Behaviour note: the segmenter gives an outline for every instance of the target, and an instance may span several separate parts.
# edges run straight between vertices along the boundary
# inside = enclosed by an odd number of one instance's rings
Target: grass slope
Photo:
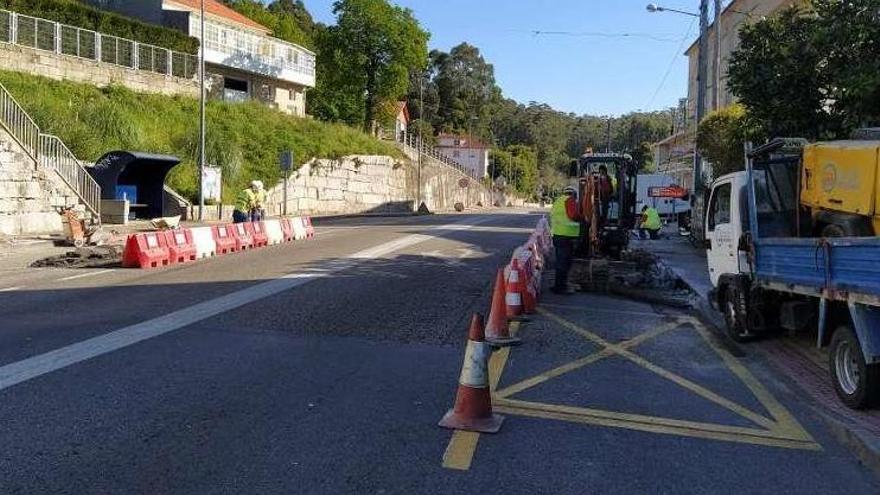
[[[136,93],[121,87],[99,88],[89,85],[57,81],[37,76],[0,71],[0,80],[44,131],[59,136],[79,159],[92,162],[108,151],[127,150],[169,154],[179,157],[183,162],[172,171],[167,184],[191,199],[197,198],[198,101],[191,98]],[[397,149],[362,132],[341,124],[330,124],[306,118],[291,117],[256,103],[235,104],[213,101],[207,104],[207,159],[209,164],[223,167],[224,201],[231,202],[236,192],[255,178],[271,186],[281,178],[278,162],[280,153],[289,149],[294,151],[297,163],[303,163],[312,158],[336,159],[353,154],[402,156]]]

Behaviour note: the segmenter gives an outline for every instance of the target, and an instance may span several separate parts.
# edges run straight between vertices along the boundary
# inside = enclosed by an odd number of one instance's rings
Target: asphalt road
[[[775,493],[877,493],[880,489],[874,476],[831,439],[789,388],[757,363],[746,363],[811,434],[819,449],[794,450],[591,425],[577,428],[539,418],[510,417],[500,435],[481,440],[469,470],[449,469],[440,464],[452,434],[435,426],[454,398],[469,316],[486,309],[494,272],[527,236],[539,217],[524,211],[492,214],[345,220],[318,225],[318,238],[161,270],[22,270],[5,272],[0,282],[0,494],[37,493],[230,493],[735,493],[764,491]],[[607,408],[655,408],[655,416],[674,403],[688,412],[685,419],[742,426],[742,418],[728,418],[729,411],[681,395],[608,360],[608,369],[597,375],[572,375],[556,389],[524,391],[525,399],[549,402],[578,396]],[[502,387],[594,348],[562,338],[546,339],[551,329],[534,322],[522,326],[531,343],[511,353]],[[637,315],[664,315],[657,308],[621,300],[601,301],[605,313],[560,314],[573,320],[608,326],[607,339],[627,338],[625,330],[648,331],[655,320]],[[678,372],[691,377],[687,357],[668,350],[683,346],[675,342],[655,351],[665,366],[687,365]],[[696,380],[714,377],[698,359]],[[744,395],[735,401],[761,410]],[[618,398],[620,390],[632,391],[631,399]]]

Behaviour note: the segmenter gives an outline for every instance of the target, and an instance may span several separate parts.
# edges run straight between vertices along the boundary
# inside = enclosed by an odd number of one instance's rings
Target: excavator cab
[[[587,153],[571,164],[569,176],[578,191],[579,207],[584,219],[581,231],[581,237],[576,254],[581,257],[594,257],[599,256],[618,259],[621,253],[628,245],[630,232],[637,224],[636,199],[638,166],[629,154],[607,153]]]

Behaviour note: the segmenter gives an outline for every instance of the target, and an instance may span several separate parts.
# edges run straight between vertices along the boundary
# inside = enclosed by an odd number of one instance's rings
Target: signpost
[[[283,204],[282,211],[285,216],[288,214],[288,192],[290,171],[294,168],[294,152],[289,150],[288,151],[282,152],[279,159],[280,168],[284,173]]]

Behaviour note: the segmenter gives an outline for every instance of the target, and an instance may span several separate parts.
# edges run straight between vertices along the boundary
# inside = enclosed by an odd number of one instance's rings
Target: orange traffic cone
[[[515,319],[519,317],[523,314],[523,304],[522,300],[523,286],[523,281],[521,277],[521,273],[517,259],[513,259],[511,263],[506,270],[507,274],[505,298],[506,314],[509,319]]]
[[[469,331],[468,341],[454,407],[439,421],[439,426],[450,429],[472,431],[486,433],[498,433],[505,417],[492,413],[491,396],[489,385],[488,362],[492,349],[490,345],[484,341],[483,319],[481,315],[474,314]]]
[[[495,285],[492,300],[488,323],[485,330],[486,334],[486,341],[495,346],[506,346],[521,344],[521,339],[510,336],[508,322],[506,314],[505,293],[505,286],[503,270],[499,269],[497,273]]]

